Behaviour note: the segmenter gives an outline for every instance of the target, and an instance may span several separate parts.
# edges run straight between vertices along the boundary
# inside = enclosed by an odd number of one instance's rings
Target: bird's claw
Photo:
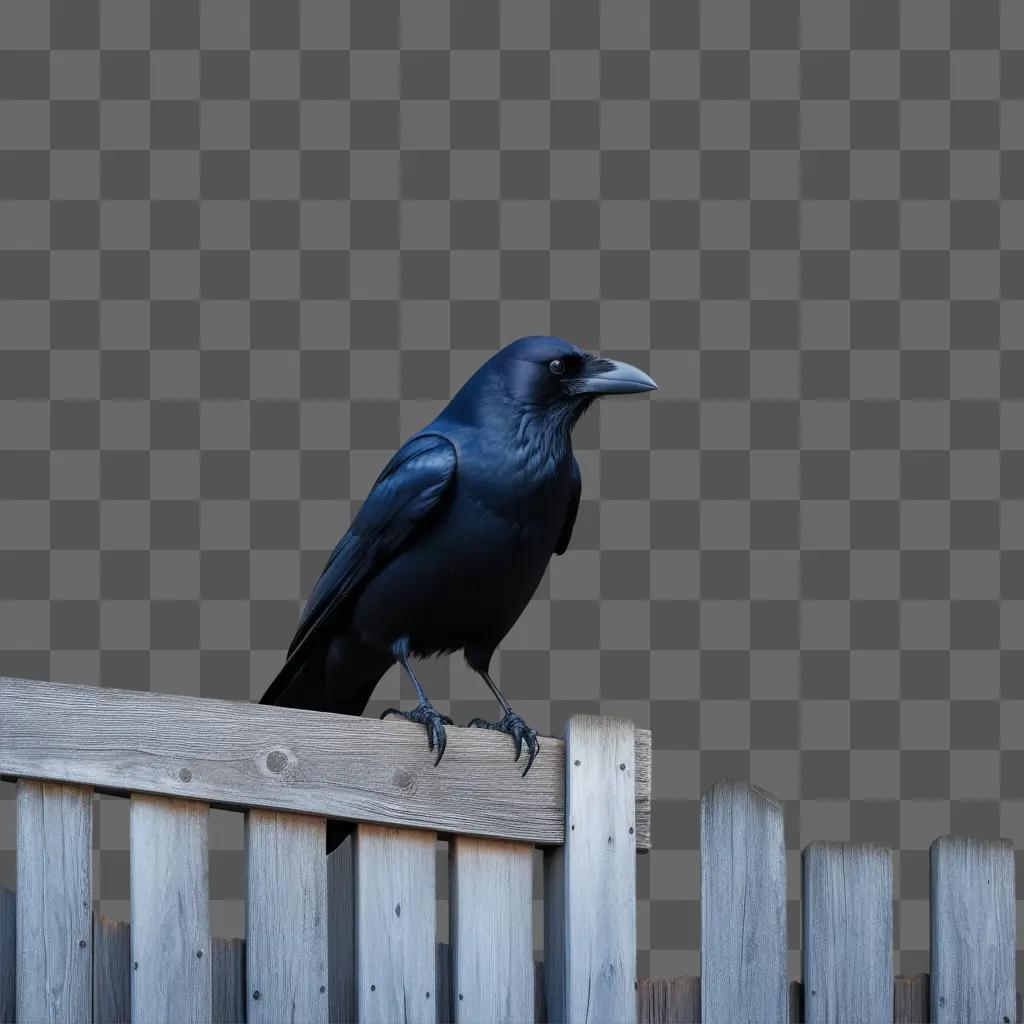
[[[524,740],[528,751],[528,760],[523,772],[523,777],[529,771],[539,751],[539,743],[536,731],[527,725],[521,717],[514,712],[510,712],[497,722],[491,722],[481,718],[475,718],[469,722],[469,727],[485,728],[507,733],[512,737],[515,745],[515,762],[519,761],[522,751]]]
[[[437,750],[434,766],[438,764],[446,749],[446,735],[445,724],[454,725],[452,718],[439,712],[428,702],[423,702],[411,711],[405,712],[395,708],[387,708],[380,716],[381,720],[391,713],[410,721],[422,724],[426,727],[429,747],[431,751]]]

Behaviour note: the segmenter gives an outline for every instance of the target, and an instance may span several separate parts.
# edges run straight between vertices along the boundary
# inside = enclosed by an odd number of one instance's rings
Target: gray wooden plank
[[[437,943],[436,969],[437,973],[437,1024],[451,1024],[452,1020],[451,991],[451,949],[448,943]]]
[[[701,801],[701,951],[702,1011],[705,1024],[742,1021],[785,1020],[788,1015],[785,853],[782,806],[771,794],[746,782],[722,778],[706,790]]]
[[[0,1024],[14,1024],[15,1019],[16,933],[16,911],[15,894],[10,890],[0,887]]]
[[[212,1012],[211,940],[209,918],[207,833],[208,829],[208,805],[199,801],[177,800],[142,794],[132,794],[130,810],[130,863],[132,979],[131,1003],[133,1024],[160,1024],[170,1019],[186,1024],[209,1022]]]
[[[1007,839],[986,839],[970,836],[942,836],[932,842],[930,850],[931,878],[931,960],[930,983],[931,1019],[938,1024],[949,1024],[953,1022],[1013,1019],[1016,1012],[1015,956],[1016,938],[1016,912],[1013,844]]]
[[[327,856],[328,927],[328,968],[329,1020],[334,1024],[353,1024],[356,1020],[355,981],[355,923],[353,857],[353,839],[350,835]]]
[[[857,1020],[889,1024],[893,1014],[892,939],[892,860],[889,848],[875,844],[820,841],[810,843],[802,853],[803,971],[806,1021],[810,1024]]]
[[[638,979],[637,1005],[637,1024],[700,1024],[700,978],[692,976],[680,976],[671,979],[643,978]]]
[[[894,1024],[929,1024],[929,973],[919,973],[914,975],[897,975],[894,980]]]
[[[475,837],[455,836],[449,845],[449,931],[452,954],[452,984],[455,1024],[522,1024],[535,1016],[532,909],[533,846]]]
[[[92,938],[91,915],[92,791],[89,787],[62,785],[22,778],[17,782],[16,809],[17,824],[16,975],[16,1019],[28,1022],[84,1021],[91,1015],[91,972]]]
[[[93,984],[93,1024],[124,1024],[131,1020],[131,953],[130,928],[128,923],[111,919],[101,914],[94,914],[93,919],[93,955],[92,962]]]
[[[564,841],[564,745],[561,739],[545,737],[537,760],[526,777],[508,755],[507,737],[493,731],[449,726],[446,755],[435,768],[420,725],[392,718],[384,720],[221,700],[0,677],[0,777],[26,776],[94,785],[99,791],[136,791],[205,801],[214,806],[238,809],[254,806],[456,834],[470,834],[550,845]],[[641,736],[637,754],[649,762],[638,767],[636,842],[639,849],[650,846],[650,738]]]
[[[357,1013],[361,1024],[393,1024],[396,1020],[409,1024],[435,1024],[437,1015],[436,952],[436,833],[360,824],[355,831]]]
[[[252,808],[246,816],[247,881],[246,888],[246,941],[247,1017],[249,1024],[276,1024],[281,1021],[328,1022],[327,915],[327,864],[325,855],[326,827],[325,818]]]
[[[801,1024],[804,1020],[804,992],[802,983],[795,980],[790,982],[788,989],[789,1003],[789,1015],[788,1019],[791,1024]]]
[[[214,937],[212,941],[213,958],[211,967],[212,985],[212,1024],[245,1024],[246,1018],[245,987],[245,940],[241,938],[228,938]]]
[[[566,770],[566,830],[564,866],[564,1008],[567,1021],[626,1021],[636,1019],[636,879],[635,816],[635,755],[633,723],[619,719],[576,714],[569,719],[565,732]]]

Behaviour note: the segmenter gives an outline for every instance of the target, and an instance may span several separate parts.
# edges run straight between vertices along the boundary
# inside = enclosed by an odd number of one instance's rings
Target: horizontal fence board
[[[437,1024],[436,949],[436,833],[419,830],[394,829],[373,825],[358,825],[355,833],[356,923],[356,976],[358,1020],[363,1024],[395,1024]]]
[[[810,843],[802,853],[804,1019],[810,1024],[860,1020],[881,1024],[892,1022],[893,1009],[892,950],[892,860],[889,848],[873,844],[821,841]]]
[[[274,1024],[281,1021],[328,1022],[326,822],[320,817],[253,809],[246,814],[247,883],[246,888],[246,932],[247,1018],[250,1024]]]
[[[637,1003],[637,1024],[700,1024],[700,978],[693,976],[681,976],[669,979],[638,978]]]
[[[782,805],[770,794],[745,782],[722,778],[703,794],[700,810],[701,918],[701,999],[704,1024],[733,1024],[737,1021],[785,1020],[788,1014],[785,844]]]
[[[446,833],[472,834],[554,846],[564,841],[564,742],[545,736],[539,757],[525,778],[508,754],[507,737],[490,730],[449,727],[446,755],[435,768],[422,726],[400,720],[346,716],[232,701],[0,677],[0,776],[87,783],[103,791],[136,791],[205,801],[214,806],[233,808],[255,806]],[[637,781],[636,846],[647,849],[650,841],[650,735],[637,742],[638,755],[647,761],[632,771]]]
[[[245,988],[245,940],[241,938],[225,938],[215,937],[212,941],[213,958],[212,965],[212,1024],[246,1024]]]
[[[23,779],[17,783],[16,804],[17,833],[16,964],[16,1019],[37,1024],[87,1020],[91,1014],[92,906],[91,879],[92,855],[92,790],[88,787],[62,785]]]
[[[452,989],[456,996],[452,1003],[456,1024],[520,1024],[535,1017],[532,910],[533,850],[531,845],[457,836],[449,844],[449,882],[450,940],[452,952]]]
[[[14,893],[6,888],[0,888],[0,1024],[15,1024],[15,964],[16,942],[16,906]]]
[[[929,973],[919,973],[915,975],[897,975],[894,980],[894,1024],[929,1024]]]
[[[170,1019],[185,1024],[210,1022],[212,1009],[211,944],[208,885],[208,805],[202,803],[133,793],[130,811],[130,876],[132,978],[131,1006],[133,1024],[162,1024]]]
[[[986,839],[970,836],[942,836],[933,841],[930,848],[931,886],[931,960],[930,983],[931,1020],[939,1024],[967,1021],[1013,1020],[1016,1014],[1015,956],[1016,946],[1015,868],[1013,844],[1008,839]]]
[[[101,914],[95,914],[93,920],[93,1024],[124,1024],[131,1019],[131,950],[130,927],[128,923],[110,919]]]

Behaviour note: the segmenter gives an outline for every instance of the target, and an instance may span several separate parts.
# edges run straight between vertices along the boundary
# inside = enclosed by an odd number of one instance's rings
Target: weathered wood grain
[[[536,1024],[546,1024],[547,1019],[544,972],[544,965],[542,960],[536,960],[534,964],[534,1014],[533,1019]]]
[[[692,976],[681,976],[669,979],[638,978],[637,1007],[637,1024],[700,1024],[700,978]]]
[[[701,953],[702,1011],[705,1024],[732,1024],[736,1021],[786,1020],[788,1010],[787,986],[786,887],[783,808],[772,795],[746,782],[724,779],[715,782],[703,795],[701,802]]]
[[[452,987],[455,1024],[517,1024],[532,1020],[535,1013],[532,913],[533,846],[526,844],[457,836],[449,844],[449,931],[452,954]]]
[[[791,1024],[801,1024],[804,1020],[804,992],[802,983],[795,980],[790,982],[788,989],[789,1005],[789,1015],[788,1019]]]
[[[435,1024],[437,1015],[436,942],[436,833],[420,830],[397,829],[360,824],[355,832],[357,1012],[360,1024],[393,1024],[396,1020],[410,1024]]]
[[[324,818],[252,808],[246,815],[247,882],[246,889],[246,933],[247,1019],[250,1024],[276,1024],[281,1021],[328,1022],[327,905],[326,823]]]
[[[420,725],[399,720],[356,717],[222,700],[0,677],[0,778],[22,776],[90,784],[103,793],[130,790],[205,801],[214,806],[234,809],[255,806],[456,834],[471,834],[556,846],[564,841],[564,745],[561,739],[545,737],[537,760],[526,777],[508,754],[507,737],[493,731],[449,726],[446,756],[435,768]],[[642,850],[650,846],[650,735],[643,735],[636,748],[648,761],[633,771],[638,782],[635,844]]]
[[[564,889],[565,869],[564,846],[548,847],[543,852],[543,873],[544,971],[546,1011],[548,1024],[565,1024],[565,906]]]
[[[619,719],[576,714],[569,719],[565,732],[566,772],[566,831],[564,867],[564,1008],[567,1021],[629,1021],[636,1017],[636,888],[635,815],[635,756],[633,723]]]
[[[894,980],[894,1024],[929,1024],[929,973],[919,973],[915,975],[897,975]]]
[[[212,978],[212,1024],[245,1024],[246,1016],[245,940],[241,938],[226,938],[214,937],[212,941],[213,958],[211,970]]]
[[[353,853],[353,839],[350,835],[327,856],[328,930],[328,968],[329,1020],[334,1024],[356,1024],[355,976],[355,923]]]
[[[14,893],[6,888],[0,888],[0,1024],[14,1024],[15,1019],[16,933],[16,906]]]
[[[209,918],[207,837],[208,829],[208,806],[202,802],[132,794],[130,812],[130,863],[132,979],[131,1003],[133,1024],[162,1024],[170,1019],[186,1024],[199,1024],[212,1018],[211,940]]]
[[[879,1024],[892,1022],[893,1006],[892,948],[892,851],[880,845],[825,841],[809,843],[802,853],[803,971],[806,1021],[810,1024],[863,1020]]]
[[[17,831],[16,968],[16,1017],[18,1021],[44,1022],[84,1021],[91,1015],[91,973],[92,939],[91,915],[92,791],[89,787],[69,786],[24,779],[17,783],[16,806]]]
[[[930,986],[931,1020],[940,1024],[969,1021],[1013,1019],[1016,1013],[1015,957],[1016,923],[1014,856],[1012,843],[1006,839],[986,839],[970,836],[942,836],[933,841],[930,848],[931,882],[931,959]]]
[[[108,918],[101,914],[94,914],[93,919],[93,1024],[123,1024],[131,1020],[131,944],[129,923]]]

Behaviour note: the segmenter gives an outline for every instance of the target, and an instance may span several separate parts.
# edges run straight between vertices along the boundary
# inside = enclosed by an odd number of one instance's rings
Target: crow
[[[528,752],[524,776],[540,750],[537,735],[514,710],[488,674],[492,655],[530,601],[553,554],[562,555],[570,542],[581,495],[581,474],[571,446],[571,428],[598,396],[650,391],[658,386],[646,373],[626,363],[596,356],[559,337],[527,336],[506,345],[475,371],[438,416],[406,441],[385,466],[348,529],[333,550],[306,603],[283,665],[259,703],[353,715],[363,712],[380,677],[397,661],[408,676],[420,701],[412,712],[389,708],[383,712],[424,725],[436,765],[446,749],[445,725],[454,721],[432,707],[410,664],[410,658],[462,652],[469,667],[481,676],[498,701],[503,717],[493,722],[475,717],[469,726],[499,730],[512,736],[517,762],[525,742]],[[351,830],[350,822],[328,822],[328,852]]]

